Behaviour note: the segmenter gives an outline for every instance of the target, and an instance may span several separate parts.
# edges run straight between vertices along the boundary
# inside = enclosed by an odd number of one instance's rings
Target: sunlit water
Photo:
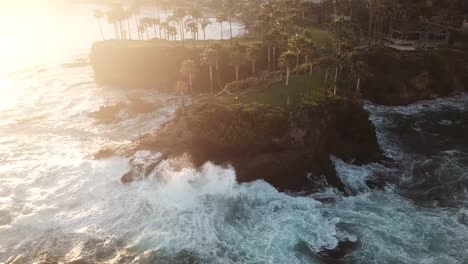
[[[264,181],[238,185],[234,170],[206,164],[201,170],[194,170],[182,160],[162,163],[147,179],[127,185],[121,183],[120,178],[129,168],[129,159],[116,157],[98,161],[90,158],[101,146],[125,144],[138,138],[138,134],[152,131],[173,114],[176,103],[175,98],[152,91],[100,86],[95,84],[91,67],[87,65],[69,65],[79,59],[86,58],[90,43],[99,36],[90,25],[89,36],[83,32],[83,45],[65,47],[58,58],[46,63],[39,61],[34,66],[17,68],[3,75],[0,81],[0,263],[48,263],[82,261],[77,263],[322,263],[312,252],[335,248],[339,240],[358,241],[358,248],[344,259],[343,263],[467,263],[468,253],[468,97],[423,102],[407,107],[383,107],[366,104],[378,129],[379,141],[386,154],[397,161],[397,166],[387,168],[381,165],[353,166],[334,158],[337,170],[347,186],[355,195],[346,197],[331,188],[305,198],[278,192]],[[99,123],[88,114],[101,106],[123,101],[135,95],[155,103],[155,112],[146,114],[124,114],[122,121],[110,124]],[[79,6],[76,16],[70,15],[67,21],[81,20],[91,23],[95,21],[85,17],[93,7]],[[366,185],[366,180],[387,182],[383,190],[373,190]],[[142,162],[158,154],[140,152],[137,157]],[[214,26],[211,33],[214,37],[218,28]]]

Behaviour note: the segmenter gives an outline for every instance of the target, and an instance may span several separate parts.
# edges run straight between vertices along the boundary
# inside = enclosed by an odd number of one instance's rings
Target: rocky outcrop
[[[462,92],[468,88],[468,54],[463,51],[449,49],[417,51],[411,52],[401,52],[384,49],[374,49],[363,56],[370,66],[370,76],[363,83],[362,91],[363,97],[377,104],[390,105],[404,105],[412,103],[416,101],[451,95]]]
[[[93,117],[97,120],[102,123],[110,123],[122,121],[123,115],[131,115],[149,113],[158,110],[159,106],[135,96],[130,96],[127,101],[121,101],[116,103],[112,105],[102,106],[96,111],[90,113],[89,115]]]
[[[161,153],[164,159],[174,158],[184,154],[189,154],[195,166],[200,166],[209,161],[222,165],[231,165],[235,168],[238,182],[247,182],[262,179],[268,182],[281,191],[312,192],[326,186],[334,186],[341,190],[346,188],[337,175],[329,156],[331,154],[350,162],[365,163],[380,160],[381,154],[377,143],[374,126],[368,119],[368,114],[359,103],[333,97],[317,103],[306,103],[288,110],[267,105],[215,105],[208,103],[201,103],[184,110],[179,110],[175,117],[154,134],[143,136],[139,144],[127,153],[131,156],[138,151],[147,150]],[[132,179],[127,175],[122,180],[127,182]]]

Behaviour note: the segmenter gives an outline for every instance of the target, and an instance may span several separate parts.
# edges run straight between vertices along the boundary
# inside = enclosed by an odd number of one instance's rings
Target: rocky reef
[[[271,184],[279,190],[310,193],[327,186],[333,186],[344,192],[345,186],[337,175],[329,155],[333,155],[347,161],[361,164],[379,160],[381,156],[373,124],[369,120],[369,115],[358,102],[346,100],[338,97],[329,97],[319,102],[307,102],[289,109],[263,105],[221,105],[204,102],[178,111],[174,118],[161,127],[159,131],[143,136],[138,145],[126,152],[130,156],[141,150],[161,152],[161,159],[169,159],[188,154],[193,164],[198,167],[209,161],[221,165],[231,165],[236,171],[238,182],[248,182],[261,179]],[[135,174],[131,171],[122,178],[124,182],[132,181]],[[140,174],[142,168],[136,168]]]
[[[464,51],[452,49],[426,50],[409,52],[395,51],[381,48],[372,50],[363,55],[364,59],[369,63],[370,75],[363,83],[362,89],[363,97],[377,104],[390,105],[404,105],[412,103],[419,100],[423,100],[452,95],[468,90],[468,54]]]

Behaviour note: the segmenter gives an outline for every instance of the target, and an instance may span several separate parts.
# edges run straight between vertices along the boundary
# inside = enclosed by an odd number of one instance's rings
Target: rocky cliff
[[[370,75],[368,79],[363,82],[362,92],[364,98],[378,104],[389,105],[405,105],[416,101],[451,95],[468,90],[468,54],[464,51],[448,49],[416,51],[412,52],[400,52],[387,49],[375,49],[363,55],[370,67]]]
[[[317,103],[305,103],[288,110],[271,106],[259,105],[219,105],[207,103],[199,104],[177,113],[175,117],[154,134],[144,136],[139,145],[127,153],[131,155],[140,149],[160,152],[163,158],[169,159],[185,154],[189,154],[195,167],[209,161],[222,165],[232,165],[235,169],[239,183],[263,179],[282,191],[299,191],[312,192],[329,185],[334,186],[341,190],[346,189],[337,175],[329,155],[333,155],[350,162],[365,163],[379,160],[381,156],[375,133],[375,128],[368,118],[368,114],[359,103],[333,97]],[[133,171],[121,178],[125,182],[133,180]]]

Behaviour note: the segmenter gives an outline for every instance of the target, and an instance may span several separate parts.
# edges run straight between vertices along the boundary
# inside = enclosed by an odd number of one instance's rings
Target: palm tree
[[[256,61],[260,50],[260,46],[257,44],[252,44],[250,45],[249,45],[246,51],[246,56],[248,60],[252,63],[252,74],[255,75],[256,73]]]
[[[301,53],[305,50],[307,44],[307,40],[306,39],[303,35],[297,34],[296,34],[289,38],[288,43],[289,50],[295,53],[296,57],[296,67],[298,67]]]
[[[115,35],[115,39],[121,39],[122,37],[122,36],[119,30],[119,25],[118,25],[120,17],[119,19],[119,16],[118,9],[114,7],[112,8],[107,13],[107,15],[108,23],[113,24],[114,28]]]
[[[195,47],[196,45],[196,33],[198,30],[198,26],[197,22],[193,19],[190,19],[186,21],[186,25],[185,26],[188,32],[190,31],[192,35],[193,46]]]
[[[360,94],[361,80],[365,80],[371,76],[369,65],[364,61],[359,59],[352,63],[351,68],[352,74],[355,76],[356,80],[356,84],[355,97],[356,97]]]
[[[193,94],[192,78],[194,74],[195,74],[197,69],[195,64],[193,60],[184,60],[181,65],[181,69],[180,70],[182,75],[188,77],[190,92]]]
[[[223,22],[227,21],[227,20],[226,16],[224,12],[219,12],[216,18],[217,22],[220,23],[220,39],[222,43],[223,40]]]
[[[167,28],[167,32],[170,37],[172,37],[172,38],[175,42],[177,38],[177,28],[174,26],[170,26]]]
[[[286,69],[286,81],[285,85],[287,86],[289,85],[290,71],[291,67],[294,65],[296,58],[296,54],[293,52],[288,50],[282,53],[279,58],[279,66]]]
[[[202,54],[202,63],[205,64],[209,65],[210,88],[210,91],[212,99],[214,98],[213,81],[213,70],[212,68],[215,63],[217,63],[217,57],[216,53],[217,53],[213,48],[209,47],[204,50]]]
[[[105,41],[102,25],[101,20],[104,16],[104,13],[100,10],[95,10],[94,13],[94,19],[95,17],[98,21],[101,35],[103,41],[104,39]]]
[[[207,26],[211,24],[211,21],[210,20],[206,18],[202,18],[200,22],[201,27],[203,31],[203,46],[205,49],[206,45],[206,30]]]
[[[199,39],[198,34],[199,36],[198,28],[198,24],[203,16],[203,15],[199,7],[197,6],[193,6],[189,11],[189,15],[194,19],[197,24],[196,38],[197,40]]]
[[[179,25],[179,27],[180,37],[182,41],[185,39],[184,34],[185,30],[184,25],[185,27],[183,20],[187,13],[187,12],[185,9],[181,8],[176,8],[174,11],[173,16],[177,21]]]
[[[306,39],[306,41],[303,52],[305,55],[305,62],[306,66],[309,66],[309,76],[312,76],[313,66],[314,62],[313,64],[312,58],[315,54],[316,49],[315,47],[315,43],[310,39]]]
[[[166,40],[168,40],[168,35],[167,30],[169,26],[168,22],[164,21],[162,22],[161,22],[160,26],[163,31],[164,29],[164,35]]]
[[[139,25],[140,19],[140,10],[141,6],[139,1],[133,1],[130,7],[130,12],[134,15],[135,23],[138,33],[138,39],[141,40],[143,39],[143,36],[140,31],[140,23]]]
[[[232,19],[236,16],[237,0],[225,0],[225,4],[224,8],[227,12],[226,14],[229,22],[230,32],[230,43],[232,47],[233,45],[232,24]]]
[[[146,31],[146,26],[145,26],[140,23],[140,25],[138,27],[138,31],[141,37],[142,36],[143,36]],[[144,40],[143,38],[140,40]]]
[[[129,39],[132,40],[131,28],[130,24],[130,20],[133,15],[132,11],[130,9],[126,9],[128,10],[125,10],[125,19],[127,23],[128,33]]]
[[[185,100],[184,95],[187,91],[187,84],[184,82],[178,81],[180,82],[177,82],[175,87],[177,92],[178,92],[181,100],[181,104],[183,113],[184,115],[186,111],[185,106]]]
[[[234,66],[235,70],[236,77],[236,81],[239,81],[239,67],[243,64],[245,63],[246,59],[245,55],[238,47],[234,47],[232,51],[231,52],[230,60],[232,65]]]
[[[220,87],[220,76],[219,63],[221,55],[223,48],[222,44],[220,43],[213,43],[211,46],[215,53],[215,58],[216,74],[218,87]]]

